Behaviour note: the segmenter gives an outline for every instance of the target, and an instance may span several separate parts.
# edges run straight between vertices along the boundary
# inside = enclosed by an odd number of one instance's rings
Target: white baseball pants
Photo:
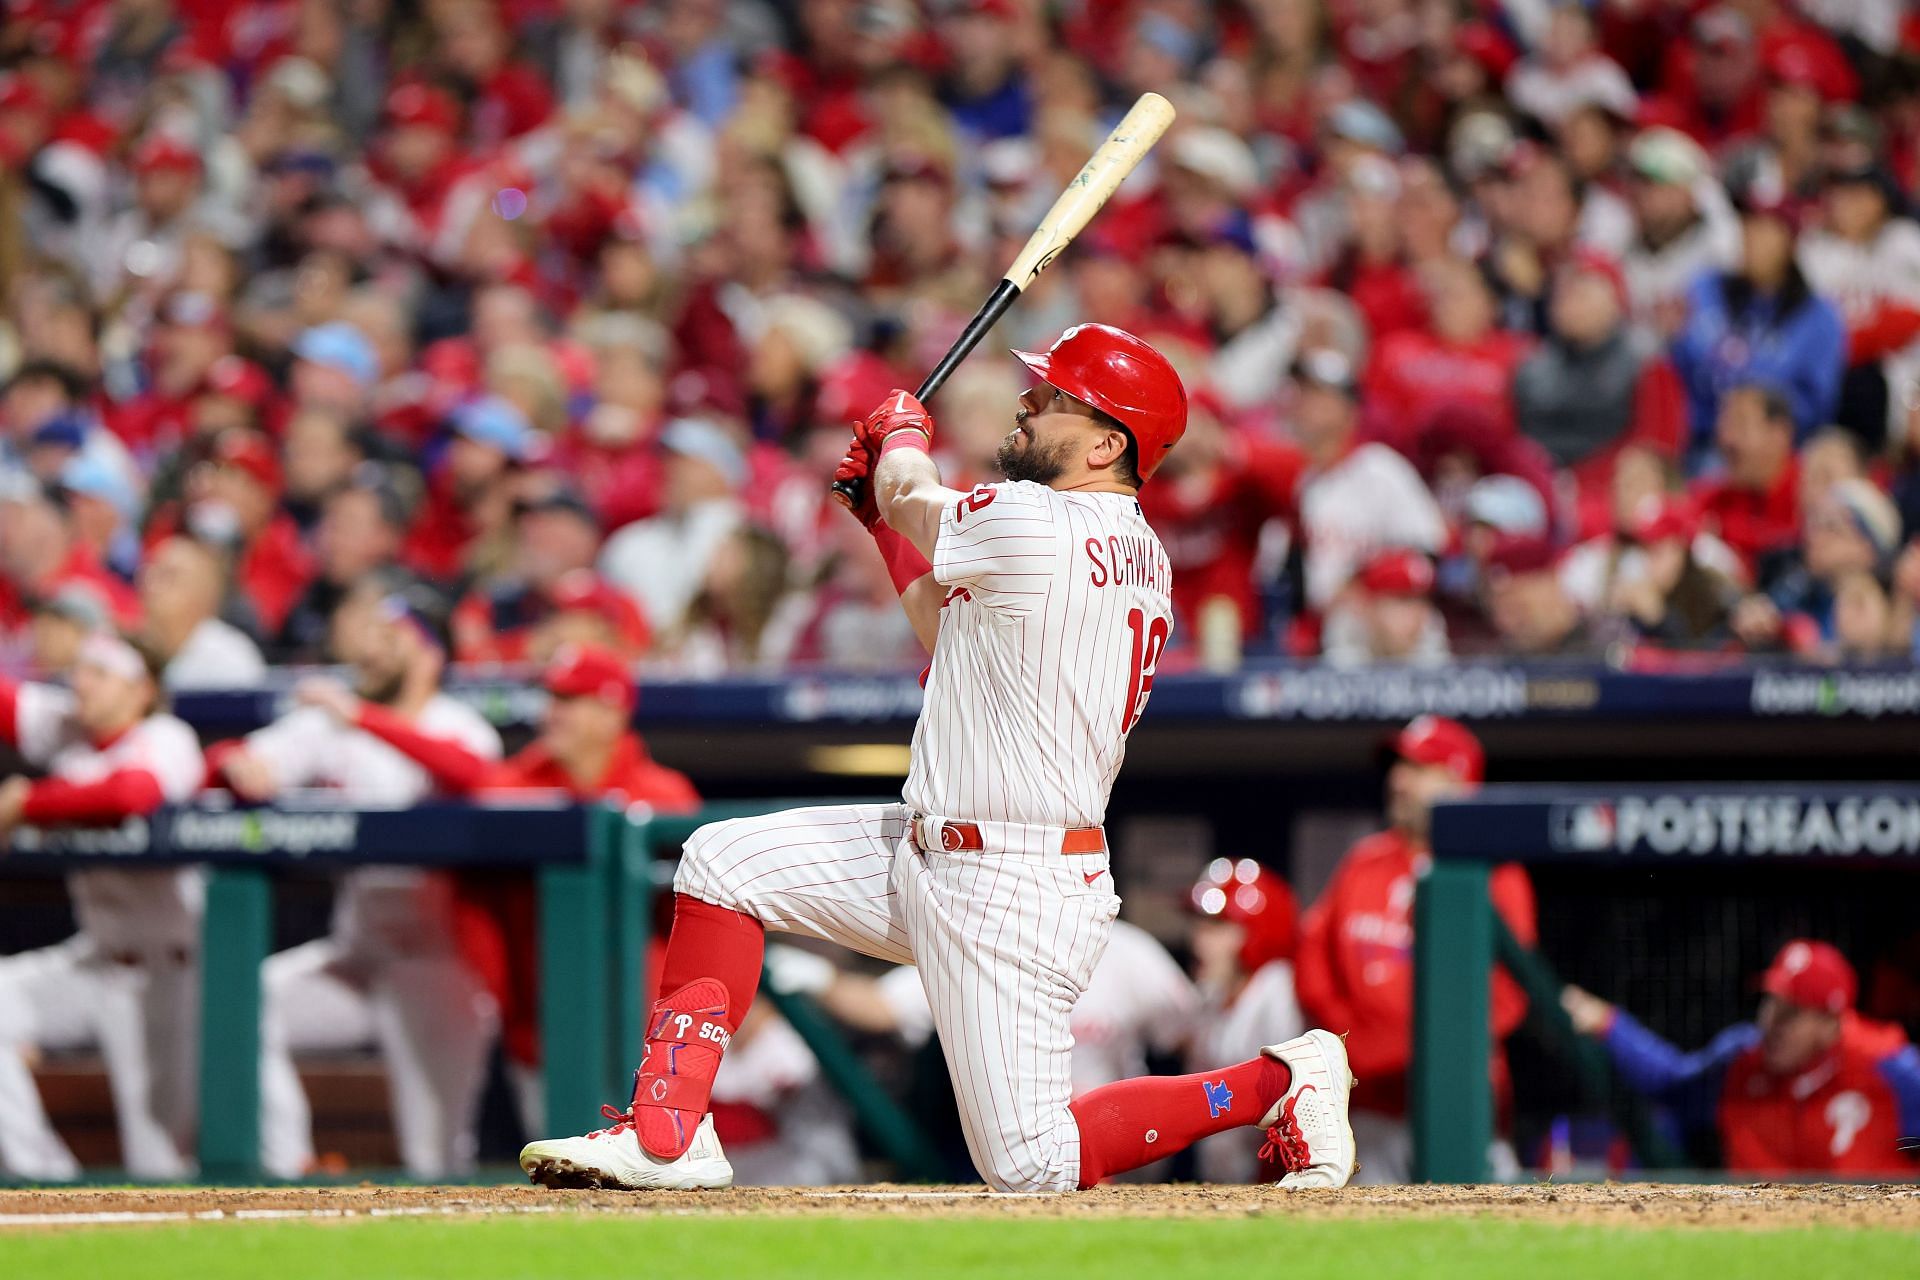
[[[192,957],[168,952],[124,963],[104,955],[84,933],[51,947],[0,958],[0,1170],[34,1180],[69,1180],[79,1175],[78,1165],[48,1119],[28,1067],[27,1050],[98,1048],[106,1065],[125,1167],[136,1178],[177,1180],[191,1175],[188,1156],[194,1119],[199,973]]]
[[[314,1161],[310,1105],[292,1060],[295,1052],[347,1051],[378,1047],[384,1060],[399,1152],[409,1173],[420,1179],[444,1178],[472,1171],[477,1146],[476,1121],[496,1019],[491,1001],[456,955],[387,956],[365,963],[346,956],[336,942],[324,938],[275,954],[265,963],[262,1051],[262,1163],[274,1177],[303,1177]]]
[[[1062,856],[1060,829],[981,823],[988,848],[981,852],[919,851],[908,838],[908,814],[902,805],[814,807],[708,825],[688,839],[676,879],[676,891],[755,917],[772,930],[824,939],[894,963],[917,965],[951,1074],[969,1151],[985,1182],[1003,1191],[1070,1191],[1080,1184],[1079,1130],[1072,1113],[1070,1014],[1103,952],[1118,908],[1106,853]]]

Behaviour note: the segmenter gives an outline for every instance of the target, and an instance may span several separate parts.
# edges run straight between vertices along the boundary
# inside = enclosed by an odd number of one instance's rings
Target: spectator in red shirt
[[[1205,634],[1214,602],[1223,600],[1232,609],[1234,643],[1259,633],[1263,612],[1253,575],[1261,531],[1271,519],[1290,517],[1305,460],[1298,448],[1231,425],[1225,407],[1204,391],[1190,399],[1187,434],[1156,475],[1157,483],[1141,490],[1142,509],[1166,548],[1174,571],[1173,599],[1177,621],[1175,634],[1197,640]]]
[[[1896,1024],[1871,1021],[1856,1012],[1857,980],[1853,968],[1838,950],[1826,942],[1798,939],[1783,946],[1761,979],[1762,998],[1756,1020],[1726,1028],[1703,1049],[1686,1054],[1615,1006],[1577,987],[1566,987],[1561,1000],[1577,1031],[1599,1038],[1628,1087],[1662,1101],[1684,1131],[1717,1133],[1720,1164],[1742,1175],[1913,1179],[1920,1167],[1903,1142],[1920,1133],[1920,1053]]]
[[[398,218],[406,225],[388,228],[389,238],[423,250],[438,226],[442,203],[469,165],[458,148],[462,114],[458,103],[444,91],[418,82],[407,82],[393,88],[386,99],[383,126],[370,150],[371,169],[399,201]]]
[[[0,634],[10,633],[26,623],[28,609],[34,602],[51,598],[71,583],[83,585],[106,602],[116,623],[127,628],[138,624],[139,601],[127,584],[104,569],[96,558],[74,534],[63,512],[48,491],[20,473],[0,473]]]
[[[193,399],[202,391],[215,365],[233,354],[233,339],[226,310],[208,294],[181,292],[166,299],[159,308],[159,323],[149,348],[150,382],[141,394],[105,414],[110,429],[134,452],[147,455],[173,448],[189,431]]]
[[[1644,123],[1667,125],[1681,129],[1709,148],[1715,150],[1758,131],[1763,117],[1764,88],[1761,82],[1759,48],[1749,18],[1725,3],[1702,11],[1692,23],[1689,40],[1671,46],[1662,94],[1646,103]]]
[[[1422,715],[1393,739],[1394,760],[1386,782],[1389,829],[1356,843],[1305,918],[1295,979],[1307,1022],[1343,1034],[1358,1084],[1353,1092],[1351,1118],[1360,1161],[1360,1183],[1404,1182],[1410,1177],[1411,1143],[1405,1117],[1412,1016],[1412,912],[1415,880],[1431,859],[1427,844],[1431,807],[1436,800],[1472,794],[1484,778],[1484,754],[1476,738],[1458,722]],[[1494,869],[1490,892],[1495,909],[1523,945],[1536,939],[1534,896],[1523,868],[1509,863]],[[1518,984],[1501,969],[1492,976],[1493,1084],[1503,1102],[1511,1089],[1506,1061],[1499,1044],[1519,1026],[1528,1004]],[[1514,1167],[1510,1149],[1503,1162]]]
[[[1742,556],[1750,574],[1755,574],[1763,558],[1792,546],[1798,535],[1800,514],[1798,508],[1799,464],[1794,452],[1795,423],[1789,402],[1779,391],[1765,385],[1743,384],[1723,394],[1715,430],[1716,449],[1725,469],[1720,478],[1701,484],[1696,494],[1706,526]]]
[[[449,419],[452,432],[439,466],[430,479],[426,498],[409,534],[404,558],[411,568],[429,578],[450,583],[478,566],[472,563],[484,535],[500,535],[508,524],[514,487],[519,483],[522,467],[534,458],[539,441],[521,411],[495,396],[464,405]]]
[[[551,697],[536,741],[506,761],[487,760],[453,739],[432,736],[385,707],[359,699],[337,683],[303,684],[300,696],[395,747],[427,770],[440,790],[453,796],[559,790],[582,802],[648,805],[663,813],[688,813],[698,809],[701,797],[684,774],[656,763],[630,725],[637,692],[627,663],[609,650],[569,645],[556,652],[546,667],[542,683]],[[541,1129],[537,903],[529,874],[469,872],[460,877],[456,929],[462,954],[492,994],[501,1010],[503,1044],[523,1121],[533,1133]]]
[[[277,635],[313,573],[312,560],[291,517],[279,506],[282,478],[279,460],[270,442],[254,432],[228,431],[215,442],[210,461],[189,477],[184,528],[202,541],[224,550],[231,558],[233,578],[261,635]]]
[[[1346,174],[1348,240],[1320,280],[1324,286],[1350,295],[1376,343],[1395,332],[1423,328],[1427,321],[1426,301],[1416,274],[1408,262],[1399,218],[1402,179],[1393,164],[1381,156],[1358,157]]]
[[[1513,373],[1532,345],[1528,336],[1496,329],[1493,299],[1481,272],[1465,260],[1449,259],[1424,264],[1419,275],[1431,318],[1430,329],[1394,333],[1376,347],[1364,382],[1365,415],[1372,433],[1406,454],[1439,408],[1456,404],[1485,409],[1510,432],[1513,424],[1509,396]]]
[[[543,124],[552,115],[554,104],[550,87],[536,69],[514,59],[514,40],[497,5],[488,0],[463,0],[433,10],[438,37],[434,48],[444,69],[472,103],[468,131],[469,140],[478,150],[490,150]]]

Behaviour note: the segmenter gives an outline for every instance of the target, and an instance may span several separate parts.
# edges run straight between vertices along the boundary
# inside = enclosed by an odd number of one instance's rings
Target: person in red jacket
[[[1769,557],[1792,547],[1798,541],[1800,468],[1794,448],[1795,425],[1790,405],[1778,390],[1761,384],[1746,384],[1730,389],[1722,398],[1716,425],[1715,447],[1726,467],[1721,477],[1697,485],[1694,493],[1706,526],[1741,556],[1751,574]]]
[[[1305,458],[1297,446],[1229,425],[1225,406],[1208,391],[1193,397],[1186,438],[1159,473],[1164,483],[1141,490],[1142,510],[1164,543],[1175,571],[1172,596],[1176,613],[1176,633],[1197,638],[1208,634],[1208,607],[1218,599],[1230,603],[1236,624],[1231,635],[1235,643],[1257,634],[1263,617],[1253,571],[1262,531],[1270,519],[1290,517]]]
[[[1515,429],[1509,393],[1515,371],[1532,347],[1531,336],[1497,328],[1494,299],[1483,276],[1473,264],[1457,258],[1428,262],[1420,268],[1420,281],[1431,318],[1429,328],[1404,330],[1391,334],[1377,345],[1362,384],[1365,423],[1373,436],[1408,454],[1437,411],[1446,406],[1467,405],[1491,413],[1508,433]]]
[[[607,649],[566,645],[545,668],[544,686],[552,697],[536,740],[503,762],[481,757],[456,740],[429,735],[387,707],[358,699],[337,682],[319,680],[302,683],[296,696],[387,742],[427,770],[439,790],[456,796],[534,791],[562,791],[581,801],[649,805],[665,814],[697,811],[702,799],[686,775],[655,762],[630,724],[637,693],[627,662]],[[537,908],[531,877],[523,872],[469,872],[459,878],[455,933],[461,951],[500,1008],[503,1046],[522,1119],[532,1133],[543,1130],[539,1067]]]
[[[1351,1113],[1360,1166],[1358,1182],[1376,1184],[1407,1181],[1411,1172],[1411,1140],[1406,1118],[1406,1078],[1411,1056],[1412,992],[1412,914],[1415,880],[1431,859],[1427,841],[1432,803],[1476,791],[1484,776],[1483,747],[1463,725],[1449,719],[1421,715],[1392,739],[1393,763],[1386,782],[1389,829],[1361,840],[1350,850],[1305,918],[1296,970],[1297,991],[1308,1023],[1345,1034],[1356,1080]],[[1490,891],[1495,909],[1522,944],[1532,945],[1537,935],[1533,892],[1523,869],[1511,863],[1494,869]],[[1511,1084],[1501,1042],[1518,1027],[1526,1011],[1526,997],[1516,982],[1502,970],[1492,979],[1493,1082],[1497,1098],[1505,1103]],[[1490,1154],[1496,1172],[1515,1167],[1510,1149],[1501,1141]]]
[[[1762,997],[1757,1019],[1725,1029],[1704,1049],[1686,1054],[1617,1008],[1577,987],[1566,987],[1561,1001],[1578,1031],[1602,1039],[1619,1074],[1632,1089],[1669,1103],[1673,1119],[1685,1129],[1717,1129],[1725,1168],[1742,1174],[1914,1178],[1920,1169],[1915,1151],[1902,1147],[1920,1132],[1920,1053],[1896,1024],[1871,1021],[1856,1013],[1857,980],[1850,962],[1829,943],[1800,939],[1785,944],[1761,979]]]

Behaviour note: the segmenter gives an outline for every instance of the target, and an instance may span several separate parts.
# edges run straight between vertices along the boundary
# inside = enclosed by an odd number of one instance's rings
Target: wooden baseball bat
[[[933,395],[1033,280],[1048,267],[1084,228],[1171,124],[1176,112],[1167,99],[1153,92],[1141,96],[1057,199],[980,309],[921,385],[915,395],[923,403]],[[858,507],[863,496],[859,481],[835,481],[831,487],[835,499],[848,508]]]

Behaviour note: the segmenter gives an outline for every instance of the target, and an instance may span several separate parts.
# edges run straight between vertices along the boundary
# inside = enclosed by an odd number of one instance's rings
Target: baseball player
[[[1756,1020],[1727,1028],[1701,1050],[1684,1053],[1617,1007],[1576,987],[1566,987],[1561,1000],[1577,1031],[1599,1038],[1627,1086],[1665,1102],[1684,1131],[1717,1130],[1725,1167],[1744,1174],[1912,1178],[1917,1167],[1912,1153],[1902,1151],[1902,1139],[1920,1134],[1920,1053],[1897,1024],[1871,1021],[1856,1013],[1857,977],[1841,951],[1824,942],[1800,939],[1783,946],[1761,979],[1762,1000]]]
[[[1364,838],[1350,849],[1304,919],[1296,966],[1299,1000],[1308,1018],[1342,1032],[1366,1083],[1352,1110],[1352,1126],[1358,1138],[1363,1183],[1405,1183],[1411,1175],[1411,1135],[1405,1114],[1412,1035],[1412,916],[1415,882],[1431,859],[1428,840],[1432,804],[1439,799],[1473,793],[1485,777],[1482,745],[1462,723],[1426,714],[1413,720],[1392,739],[1393,762],[1386,783],[1389,829]],[[1493,1086],[1504,1102],[1512,1090],[1503,1043],[1525,1017],[1527,997],[1512,977],[1501,968],[1493,974],[1490,994]],[[1515,863],[1494,867],[1490,883],[1491,904],[1522,944],[1531,945],[1537,940],[1535,901],[1524,869]],[[1518,1169],[1510,1145],[1499,1139],[1489,1153],[1496,1175]]]
[[[698,809],[701,799],[687,776],[656,762],[630,724],[638,693],[628,663],[611,649],[565,644],[549,660],[542,679],[550,698],[536,740],[505,761],[473,751],[461,736],[437,736],[419,721],[357,695],[335,680],[315,679],[301,684],[299,698],[385,742],[425,770],[438,791],[455,796],[533,791],[564,792],[581,801],[650,805],[661,813],[688,813]],[[488,989],[499,1011],[507,1074],[526,1133],[543,1128],[544,1103],[539,1068],[537,904],[532,877],[523,871],[469,871],[459,875],[455,905],[457,937],[464,959]]]
[[[687,842],[676,879],[676,918],[631,1105],[604,1130],[527,1146],[521,1166],[539,1184],[648,1188],[726,1187],[733,1175],[706,1113],[713,1076],[757,989],[766,929],[809,935],[919,970],[951,1074],[971,1158],[990,1187],[1012,1191],[1071,1191],[1168,1155],[1211,1133],[1252,1123],[1266,1128],[1290,1186],[1342,1186],[1352,1174],[1353,1148],[1345,1112],[1351,1080],[1339,1038],[1318,1030],[1206,1075],[1130,1079],[1071,1097],[1072,1012],[1102,954],[1117,910],[1102,819],[1128,734],[1144,709],[1171,626],[1170,565],[1135,496],[1185,428],[1185,393],[1170,363],[1137,337],[1101,324],[1072,327],[1045,353],[1014,353],[1033,375],[998,455],[1006,481],[963,493],[944,487],[929,453],[936,424],[913,395],[895,391],[859,427],[840,474],[871,479],[863,512],[932,660],[901,805],[817,807],[705,826]]]
[[[1293,962],[1298,936],[1298,906],[1288,881],[1252,859],[1215,858],[1190,893],[1190,908],[1196,916],[1191,942],[1198,985],[1203,1001],[1188,1052],[1193,1063],[1236,1060],[1256,1052],[1269,1038],[1298,1036],[1306,1029],[1296,994]],[[1255,1181],[1261,1167],[1253,1144],[1230,1132],[1201,1141],[1195,1151],[1197,1174],[1203,1182],[1244,1183]]]
[[[310,1109],[291,1057],[296,1050],[379,1046],[385,1062],[401,1156],[410,1173],[422,1179],[445,1178],[471,1167],[476,1144],[474,1120],[496,1022],[492,1003],[458,953],[453,932],[452,881],[446,874],[412,868],[368,867],[341,878],[329,936],[272,956],[264,969],[262,1161],[275,1176],[300,1177],[313,1165]],[[404,807],[418,802],[435,789],[426,770],[320,698],[241,740],[212,750],[214,766],[241,797],[260,801],[293,789],[325,788],[354,806]],[[334,650],[352,666],[360,699],[383,706],[434,737],[456,739],[475,754],[497,760],[502,748],[497,734],[474,710],[438,691],[442,651],[416,615],[376,577],[355,589],[335,611]]]
[[[137,1178],[177,1179],[191,1172],[187,1156],[194,1117],[198,955],[204,885],[198,870],[183,867],[132,871],[88,869],[67,880],[80,931],[59,945],[0,959],[0,1169],[38,1181],[76,1178],[79,1168],[48,1122],[22,1052],[25,1048],[98,1045],[108,1069],[124,1163]],[[46,775],[35,782],[16,776],[0,782],[0,855],[18,827],[111,826],[189,798],[202,784],[204,765],[197,740],[186,725],[160,708],[156,671],[132,645],[103,631],[81,642],[69,692],[46,684],[0,682],[0,735]]]

